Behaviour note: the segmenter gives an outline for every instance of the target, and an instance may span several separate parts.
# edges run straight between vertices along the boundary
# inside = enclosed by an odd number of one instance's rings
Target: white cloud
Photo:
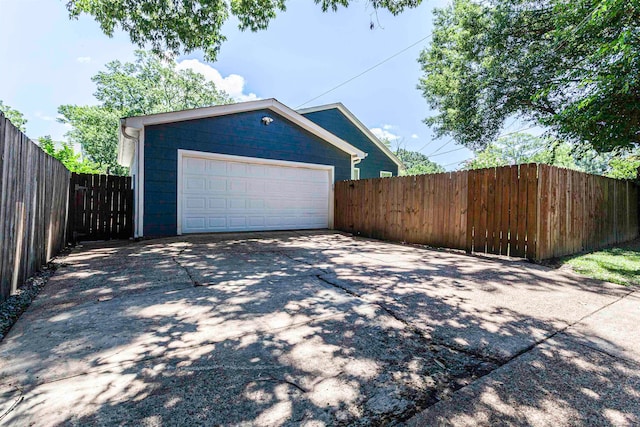
[[[195,59],[187,59],[177,63],[176,68],[180,70],[188,69],[201,74],[208,80],[214,83],[218,89],[223,90],[233,98],[238,101],[251,101],[261,99],[254,93],[244,93],[246,83],[244,77],[236,74],[231,74],[223,78],[219,71],[214,68]]]
[[[414,133],[414,134],[411,135],[411,138],[414,139],[418,139],[419,137],[418,135]]]
[[[90,63],[92,59],[90,56],[83,56],[81,57],[77,57],[76,60],[79,63]]]
[[[398,135],[396,135],[392,133],[388,130],[384,128],[385,126],[381,127],[383,128],[371,128],[370,130],[378,139],[383,140],[393,141],[398,139],[401,137]]]
[[[46,115],[39,111],[38,110],[35,114],[36,117],[42,120],[47,121],[53,122],[57,120],[53,117]]]
[[[396,126],[388,124],[384,124],[382,127],[383,130],[387,130],[387,131],[395,128]]]

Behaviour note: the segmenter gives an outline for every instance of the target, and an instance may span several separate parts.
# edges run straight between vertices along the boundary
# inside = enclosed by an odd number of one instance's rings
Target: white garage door
[[[181,154],[178,159],[181,163],[179,186],[179,209],[180,233],[326,228],[330,226],[330,192],[333,173],[333,167],[321,165],[310,165],[222,155],[196,154]]]

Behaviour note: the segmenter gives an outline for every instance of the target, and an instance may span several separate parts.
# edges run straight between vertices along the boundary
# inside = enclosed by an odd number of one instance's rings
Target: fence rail
[[[376,238],[432,245],[476,252],[499,254],[541,260],[599,248],[611,244],[630,240],[638,236],[639,230],[638,186],[630,181],[618,180],[545,165],[529,164],[459,172],[414,176],[336,182],[335,225],[337,229]]]
[[[69,184],[69,173],[63,164],[44,152],[0,113],[0,297],[0,301],[6,299],[22,283],[65,246],[66,238],[67,201]]]

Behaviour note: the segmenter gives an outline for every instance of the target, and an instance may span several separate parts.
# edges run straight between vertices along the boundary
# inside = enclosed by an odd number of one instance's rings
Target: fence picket
[[[448,247],[470,251],[494,253],[540,260],[569,254],[584,249],[592,250],[613,243],[629,240],[638,236],[639,228],[638,186],[632,183],[543,165],[525,165],[419,176],[336,182],[336,228],[371,237]],[[352,216],[354,210],[368,213],[363,220]],[[343,206],[349,206],[348,212],[343,211]]]
[[[45,153],[33,142],[0,113],[0,213],[0,302],[17,290],[19,286],[64,247],[66,240],[66,228],[67,206],[60,201],[65,202],[69,184],[69,172],[61,163]]]

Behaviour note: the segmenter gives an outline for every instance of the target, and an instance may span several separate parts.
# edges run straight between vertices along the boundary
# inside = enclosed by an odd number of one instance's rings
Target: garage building
[[[341,104],[333,104],[296,112],[274,99],[263,100],[121,119],[118,159],[119,163],[130,168],[133,179],[135,208],[135,237],[167,236],[186,233],[333,228],[333,182],[340,180],[397,175],[402,163]]]

